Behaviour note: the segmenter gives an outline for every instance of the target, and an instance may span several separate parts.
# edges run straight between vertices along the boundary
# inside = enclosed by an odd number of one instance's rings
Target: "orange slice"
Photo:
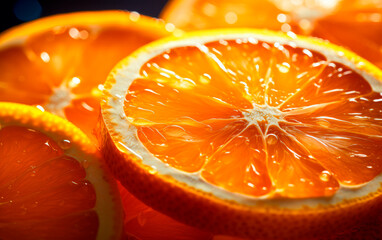
[[[96,124],[99,113],[99,99],[107,74],[116,63],[135,49],[151,41],[177,32],[172,25],[167,25],[161,20],[155,19],[140,15],[136,12],[114,11],[100,11],[98,12],[79,12],[52,16],[21,25],[4,32],[0,36],[0,101],[8,101],[38,106],[46,110],[68,119],[90,136]]]
[[[317,20],[314,25],[313,31],[311,35],[323,38],[329,40],[334,43],[347,47],[358,54],[382,68],[382,40],[380,36],[382,29],[382,1],[354,1],[353,4],[349,4],[348,1],[344,1],[344,3],[340,10],[328,16]]]
[[[73,125],[67,121],[51,114],[32,107],[19,104],[0,102],[0,239],[120,239],[122,230],[122,210],[118,190],[114,180],[105,170],[105,166],[100,160],[99,152],[85,135]]]
[[[170,0],[161,13],[161,17],[167,21],[173,23],[178,27],[187,30],[205,29],[227,27],[245,27],[264,28],[272,30],[280,30],[285,32],[292,31],[296,33],[315,36],[329,40],[336,44],[347,47],[361,56],[382,68],[382,43],[380,35],[382,31],[382,2],[373,0],[332,0],[334,1],[320,0],[313,1],[307,0],[296,1],[288,0],[214,0]]]
[[[382,143],[382,72],[372,64],[345,49],[317,39],[249,29],[229,29],[191,33],[181,38],[163,39],[139,49],[117,65],[108,77],[101,106],[102,119],[101,136],[104,157],[115,175],[128,190],[148,205],[188,224],[217,233],[249,238],[270,239],[311,239],[315,237],[325,238],[334,234],[356,232],[358,224],[381,218],[382,194],[382,153],[380,147]],[[368,231],[371,235],[380,228]]]
[[[213,28],[236,27],[264,28],[272,30],[279,30],[287,32],[292,30],[299,33],[309,31],[312,27],[312,21],[318,18],[326,15],[336,9],[341,1],[337,0],[328,1],[322,0],[313,1],[307,0],[296,1],[286,0],[170,0],[161,12],[161,17],[167,21],[182,29],[187,30],[208,29]]]

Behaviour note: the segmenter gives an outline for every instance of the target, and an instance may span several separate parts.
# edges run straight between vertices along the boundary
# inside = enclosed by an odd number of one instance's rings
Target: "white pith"
[[[361,186],[355,187],[350,187],[342,186],[333,197],[327,198],[293,199],[268,199],[267,196],[259,197],[253,197],[241,194],[233,193],[213,185],[202,179],[199,172],[193,173],[186,173],[170,167],[152,155],[140,142],[137,137],[137,129],[128,122],[123,108],[127,90],[132,82],[137,78],[141,77],[139,73],[141,66],[153,57],[161,54],[167,49],[185,46],[195,46],[202,49],[204,43],[219,40],[222,36],[211,35],[209,36],[198,37],[183,39],[182,41],[170,42],[150,48],[150,52],[133,55],[127,65],[120,67],[114,76],[116,82],[109,91],[108,107],[103,109],[103,114],[110,116],[110,123],[106,123],[113,127],[113,132],[120,133],[121,141],[116,144],[120,151],[129,152],[135,154],[138,158],[142,159],[142,163],[154,169],[153,174],[169,175],[178,181],[222,199],[231,200],[243,205],[254,206],[260,203],[270,205],[291,209],[301,208],[302,206],[315,207],[319,205],[334,205],[343,201],[355,198],[360,198],[378,190],[381,186],[382,178],[382,174],[376,177],[370,182]],[[333,61],[341,63],[349,67],[364,77],[371,85],[374,91],[378,92],[382,92],[382,83],[374,77],[358,69],[354,63],[344,57],[342,52],[337,52],[318,45],[314,45],[299,39],[288,39],[275,36],[267,36],[248,33],[249,34],[240,34],[240,38],[252,38],[272,43],[277,42],[281,44],[292,44],[298,47],[304,48],[322,53],[329,61]],[[277,125],[282,118],[282,113],[275,108],[267,106],[260,106],[261,111],[257,110],[249,111],[243,113],[245,118],[252,124],[263,121]],[[224,40],[236,39],[239,35],[234,33],[224,35]]]

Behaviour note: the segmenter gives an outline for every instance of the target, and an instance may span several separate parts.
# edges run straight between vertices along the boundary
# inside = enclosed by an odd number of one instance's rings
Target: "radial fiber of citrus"
[[[7,126],[0,129],[0,238],[5,239],[95,239],[97,235],[99,224],[98,214],[94,210],[96,199],[95,191],[92,184],[85,179],[86,175],[84,167],[74,158],[64,154],[64,150],[71,144],[67,141],[57,143],[42,133],[35,130],[19,126]]]
[[[139,139],[150,152],[166,164],[183,172],[197,175],[206,181],[229,191],[256,197],[260,196],[298,198],[331,196],[342,186],[354,187],[366,183],[382,172],[382,95],[375,89],[357,72],[339,62],[329,61],[323,54],[289,44],[269,43],[249,38],[227,41],[223,40],[171,49],[146,62],[140,69],[140,77],[131,83],[125,99],[124,110],[129,122],[137,128]]]
[[[119,11],[105,11],[103,12],[89,12],[64,15],[41,20],[12,30],[16,37],[5,32],[0,47],[0,101],[9,101],[33,105],[38,105],[51,112],[68,119],[90,135],[96,123],[99,113],[99,99],[106,77],[113,66],[124,57],[137,48],[162,36],[170,34],[165,28],[165,24],[161,24],[156,20],[147,18],[138,14]],[[28,32],[27,36],[20,37],[16,34],[22,35],[24,31]],[[114,16],[115,22],[110,21]],[[146,32],[145,28],[151,30]],[[138,27],[142,25],[142,29]]]

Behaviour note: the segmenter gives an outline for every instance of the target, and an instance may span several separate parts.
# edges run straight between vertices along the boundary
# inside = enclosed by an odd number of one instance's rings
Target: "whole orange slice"
[[[0,102],[0,239],[120,239],[122,231],[122,211],[119,194],[115,181],[108,172],[100,159],[100,154],[85,134],[69,122],[56,116],[33,107],[19,104]]]
[[[96,124],[99,113],[99,98],[107,75],[113,66],[120,60],[137,48],[153,40],[175,33],[173,25],[167,25],[161,20],[146,17],[135,12],[115,11],[98,11],[93,12],[82,12],[57,15],[41,19],[15,27],[5,32],[0,35],[0,101],[8,101],[38,106],[46,110],[68,119],[90,136]]]
[[[363,223],[377,222],[381,217],[382,188],[382,151],[382,72],[375,66],[346,49],[316,39],[272,32],[246,29],[231,29],[190,33],[184,37],[163,39],[139,49],[117,65],[108,77],[101,106],[102,120],[101,137],[104,156],[115,175],[129,191],[150,206],[181,221],[215,233],[262,239],[309,239],[365,232],[358,229]],[[379,226],[365,230],[369,237],[381,232]]]

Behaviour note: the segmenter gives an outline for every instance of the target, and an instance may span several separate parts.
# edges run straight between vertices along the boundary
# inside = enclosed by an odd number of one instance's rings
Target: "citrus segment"
[[[51,112],[66,118],[77,125],[90,136],[95,126],[99,113],[99,97],[103,88],[102,84],[110,70],[118,61],[137,48],[158,38],[172,34],[174,30],[169,30],[163,22],[159,20],[140,15],[134,12],[112,11],[74,13],[52,16],[19,26],[4,32],[0,36],[0,100],[9,101],[33,105],[38,105]]]
[[[164,39],[148,45],[135,52],[116,66],[105,84],[104,99],[101,103],[103,119],[101,133],[104,155],[114,173],[129,190],[148,204],[180,220],[217,233],[227,233],[244,237],[289,238],[324,236],[354,229],[363,217],[351,219],[362,210],[371,213],[381,199],[380,186],[382,168],[381,149],[381,99],[382,75],[379,69],[347,50],[316,39],[248,29],[234,29],[191,33],[181,38]],[[283,228],[285,232],[274,235],[274,224]],[[329,229],[337,220],[344,224],[335,229]]]
[[[68,122],[28,106],[6,103],[0,103],[0,197],[0,239],[116,239],[120,236],[121,228],[121,212],[118,193],[112,178],[104,171],[96,149],[90,142],[85,135]]]

